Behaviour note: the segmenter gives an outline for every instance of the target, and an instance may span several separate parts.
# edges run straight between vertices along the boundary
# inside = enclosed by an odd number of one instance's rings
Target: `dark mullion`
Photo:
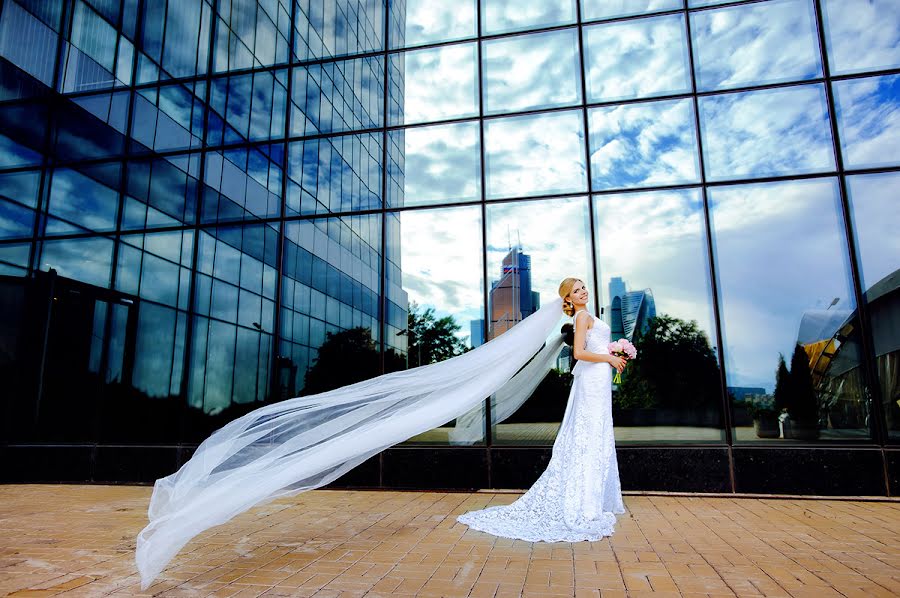
[[[277,403],[278,365],[278,359],[281,355],[280,347],[281,337],[280,327],[281,319],[284,267],[284,250],[287,239],[285,232],[286,199],[288,186],[289,160],[289,144],[288,139],[290,130],[293,83],[293,73],[292,69],[286,69],[287,83],[284,122],[284,130],[283,153],[281,194],[279,204],[278,233],[278,243],[276,249],[276,287],[272,339],[271,364],[268,369],[270,377],[269,384],[269,399]],[[296,7],[296,0],[291,0],[290,23],[288,45],[288,57],[293,56],[294,48],[294,37],[293,32]],[[274,97],[274,87],[277,83],[277,78],[273,77],[273,99]],[[293,395],[294,389],[289,390]]]
[[[481,210],[482,270],[483,319],[482,326],[482,335],[483,343],[487,343],[490,328],[491,310],[489,303],[489,291],[490,281],[488,275],[487,255],[486,208],[486,172],[484,122],[484,98],[483,90],[482,41],[478,41],[476,49],[478,86],[479,148],[480,170],[480,196],[477,203]],[[493,481],[492,462],[490,450],[493,445],[492,402],[491,395],[484,399],[485,410],[484,431],[484,439],[486,455],[488,487],[493,487]],[[477,0],[476,5],[476,33],[480,38],[482,31],[481,7],[482,0]],[[469,204],[475,205],[476,201]]]
[[[840,202],[844,227],[846,247],[848,255],[859,324],[863,357],[862,367],[866,382],[865,397],[869,402],[874,418],[870,428],[873,440],[884,447],[888,436],[880,393],[873,341],[868,312],[868,305],[862,287],[862,277],[860,273],[848,196],[846,178],[840,141],[840,131],[838,126],[832,85],[830,81],[824,85],[828,107],[834,157],[839,176]],[[820,0],[815,0],[814,4],[818,21],[818,39],[823,71],[826,80],[830,80],[830,66],[828,60],[824,29],[824,14]],[[884,470],[886,492],[890,494],[889,474],[885,457],[882,450],[882,463]]]
[[[387,346],[385,340],[387,311],[387,269],[388,265],[386,236],[387,232],[387,209],[388,167],[389,153],[388,149],[389,137],[387,129],[390,90],[388,53],[390,25],[390,11],[389,0],[384,1],[383,47],[377,55],[382,57],[383,90],[381,126],[378,130],[382,136],[381,193],[380,206],[378,210],[381,220],[379,291],[378,311],[380,372],[385,373],[386,366],[385,353]],[[383,479],[383,455],[379,452],[379,486]],[[407,326],[407,339],[409,339],[409,332]]]
[[[584,50],[584,27],[580,24],[577,29],[579,52],[579,72],[581,83],[581,108],[583,124],[585,151],[585,162],[589,231],[589,244],[591,255],[591,275],[595,298],[595,314],[599,317],[602,311],[598,271],[599,265],[597,257],[596,237],[593,196],[591,192],[593,186],[591,164],[591,151],[589,135],[589,124],[587,102],[586,73],[586,66]],[[577,22],[582,23],[581,4],[580,0],[576,5]]]
[[[380,261],[378,307],[379,345],[380,370],[384,375],[386,368],[385,352],[386,348],[385,335],[387,327],[386,323],[387,313],[387,269],[388,265],[386,236],[387,230],[387,187],[389,150],[388,152],[389,134],[387,130],[390,92],[389,69],[389,60],[390,10],[392,0],[384,0],[384,9],[383,49],[373,55],[382,57],[383,63],[382,68],[383,82],[382,117],[380,130],[382,139],[382,159],[381,170],[382,182],[380,208],[372,213],[380,214]],[[384,487],[384,450],[378,452],[378,487]],[[409,338],[409,331],[407,325],[407,341]]]
[[[199,158],[197,193],[195,202],[193,226],[189,227],[193,234],[189,292],[186,314],[185,347],[182,363],[183,370],[179,392],[182,398],[179,414],[179,429],[177,438],[179,459],[185,443],[190,398],[188,393],[191,377],[191,369],[193,365],[192,354],[196,315],[194,309],[198,276],[199,244],[202,229],[200,225],[203,205],[206,157],[208,152],[204,147],[207,138],[211,82],[210,76],[213,61],[215,41],[215,26],[218,0],[212,0],[210,7],[210,31],[207,56],[207,66],[204,78],[205,82],[204,99],[204,114],[201,148],[196,154]],[[142,27],[143,20],[139,12],[138,28]],[[135,56],[135,70],[137,63],[137,56]],[[201,7],[201,20],[203,17],[203,12]],[[204,382],[206,374],[206,367],[204,373]]]
[[[720,397],[727,450],[729,479],[732,494],[737,490],[733,449],[734,439],[732,412],[733,407],[729,400],[725,362],[724,345],[722,338],[721,312],[719,302],[716,266],[714,258],[715,252],[712,237],[712,228],[710,220],[710,210],[707,187],[703,146],[697,89],[691,24],[689,11],[685,8],[684,16],[694,116],[694,123],[697,146],[706,246],[716,340],[717,361],[719,365]]]

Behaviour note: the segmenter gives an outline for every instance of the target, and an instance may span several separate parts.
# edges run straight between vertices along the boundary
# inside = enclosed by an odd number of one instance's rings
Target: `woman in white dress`
[[[611,376],[613,367],[621,372],[625,365],[625,359],[609,354],[610,327],[587,311],[588,293],[583,281],[568,277],[560,285],[559,294],[563,299],[563,311],[574,318],[573,355],[578,362],[573,369],[573,381],[566,409],[552,451],[552,456],[547,468],[531,488],[513,503],[490,507],[458,516],[456,520],[477,530],[504,537],[532,541],[594,541],[613,533],[617,514],[625,512],[621,491],[614,439],[611,403]]]

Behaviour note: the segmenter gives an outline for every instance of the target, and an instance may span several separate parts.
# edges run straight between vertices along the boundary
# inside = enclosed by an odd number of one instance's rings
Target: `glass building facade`
[[[891,0],[457,0],[1,0],[0,15],[0,369],[3,381],[2,478],[8,481],[149,481],[174,471],[212,430],[261,405],[456,356],[505,332],[555,296],[560,279],[577,275],[591,290],[591,310],[640,351],[612,393],[623,489],[878,495],[900,493],[900,5]],[[359,487],[518,488],[529,486],[546,466],[572,381],[566,351],[513,415],[497,421],[495,399],[485,396],[478,433],[454,420],[387,450],[334,484]]]

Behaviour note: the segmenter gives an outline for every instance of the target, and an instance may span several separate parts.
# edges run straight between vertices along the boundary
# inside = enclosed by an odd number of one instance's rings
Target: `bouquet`
[[[631,342],[624,338],[623,338],[616,341],[609,343],[607,348],[610,354],[626,359],[634,359],[638,352]],[[617,384],[621,383],[621,373],[617,370],[614,378],[613,383]]]

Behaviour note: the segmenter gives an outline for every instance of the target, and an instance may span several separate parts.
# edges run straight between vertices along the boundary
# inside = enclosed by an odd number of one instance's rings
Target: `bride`
[[[620,494],[610,411],[610,366],[622,369],[624,361],[604,353],[610,329],[586,312],[587,292],[580,280],[566,279],[560,287],[560,295],[501,335],[474,349],[441,362],[390,373],[321,393],[268,404],[230,422],[207,438],[178,471],[155,482],[148,510],[149,523],[137,536],[135,560],[145,590],[180,550],[197,535],[263,502],[324,486],[380,452],[411,437],[470,413],[503,388],[527,388],[536,360],[553,347],[546,340],[564,312],[575,317],[575,380],[550,465],[536,485],[513,505],[465,515],[459,520],[492,533],[545,540],[589,540],[612,533],[616,512],[624,512]]]
[[[573,355],[578,362],[573,369],[574,379],[565,411],[547,468],[531,488],[512,504],[495,506],[461,515],[456,520],[475,529],[500,536],[530,541],[593,541],[612,534],[618,513],[624,513],[614,440],[611,404],[611,369],[624,370],[625,359],[609,354],[610,327],[587,311],[588,292],[582,280],[567,278],[560,285],[559,294],[563,299],[563,311],[575,320]]]

